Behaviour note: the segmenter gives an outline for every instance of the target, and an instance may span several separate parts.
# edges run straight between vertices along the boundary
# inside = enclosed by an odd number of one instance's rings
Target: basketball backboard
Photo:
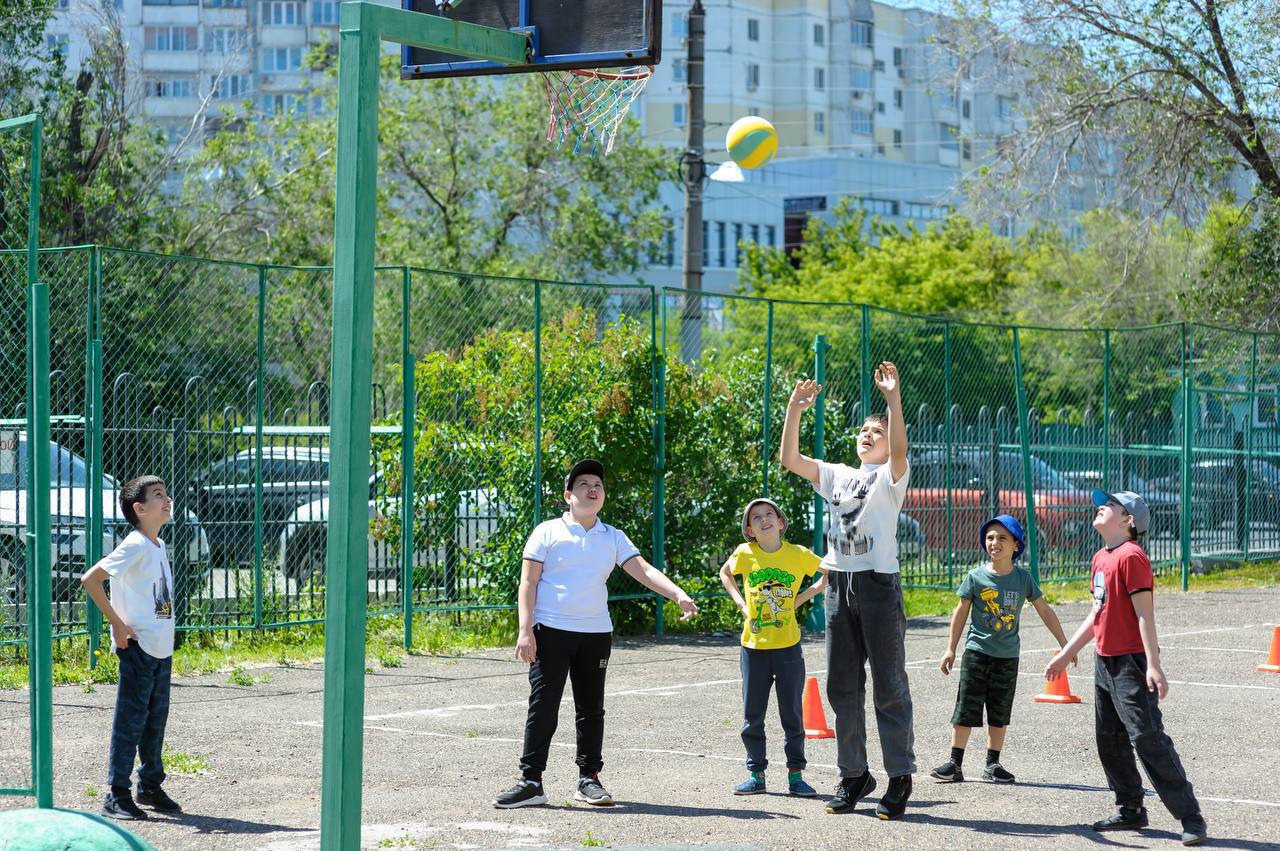
[[[533,32],[533,59],[529,65],[507,66],[491,62],[470,60],[448,54],[404,45],[402,49],[402,78],[411,79],[492,74],[655,65],[659,59],[661,28],[661,0],[455,0],[455,8],[441,8],[435,0],[401,0],[404,9],[501,29]]]

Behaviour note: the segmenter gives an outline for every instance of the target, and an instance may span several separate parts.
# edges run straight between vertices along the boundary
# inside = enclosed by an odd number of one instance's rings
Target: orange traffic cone
[[[1273,633],[1267,662],[1256,669],[1260,672],[1280,673],[1280,626],[1277,626]]]
[[[1046,680],[1045,688],[1043,693],[1034,697],[1033,701],[1038,702],[1064,704],[1081,703],[1081,698],[1071,692],[1066,672],[1064,671],[1056,680]]]
[[[816,678],[811,676],[807,680],[803,700],[803,722],[806,738],[815,739],[835,738],[835,732],[827,724],[824,712]]]

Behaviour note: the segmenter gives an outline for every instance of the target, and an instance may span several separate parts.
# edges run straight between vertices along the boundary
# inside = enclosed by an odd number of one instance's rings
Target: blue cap
[[[1025,540],[1023,528],[1016,518],[1007,514],[1000,514],[988,521],[983,525],[980,538],[981,545],[985,552],[985,538],[988,528],[995,524],[1000,524],[1011,534],[1017,543],[1013,559],[1018,559],[1025,550]]]

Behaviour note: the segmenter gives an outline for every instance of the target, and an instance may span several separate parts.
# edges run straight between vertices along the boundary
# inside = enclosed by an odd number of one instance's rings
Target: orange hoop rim
[[[652,68],[644,68],[640,71],[627,73],[623,72],[612,72],[593,69],[568,69],[562,73],[585,77],[591,77],[613,81],[623,81],[643,79],[650,77],[653,72]],[[552,71],[543,73],[557,73]]]

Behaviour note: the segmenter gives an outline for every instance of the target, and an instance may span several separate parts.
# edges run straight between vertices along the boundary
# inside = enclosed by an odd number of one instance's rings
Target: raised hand
[[[896,394],[900,391],[900,382],[896,366],[892,362],[884,361],[874,370],[874,381],[876,386],[887,399]]]
[[[813,404],[822,388],[818,383],[811,379],[797,381],[788,404],[802,410],[807,408]]]

